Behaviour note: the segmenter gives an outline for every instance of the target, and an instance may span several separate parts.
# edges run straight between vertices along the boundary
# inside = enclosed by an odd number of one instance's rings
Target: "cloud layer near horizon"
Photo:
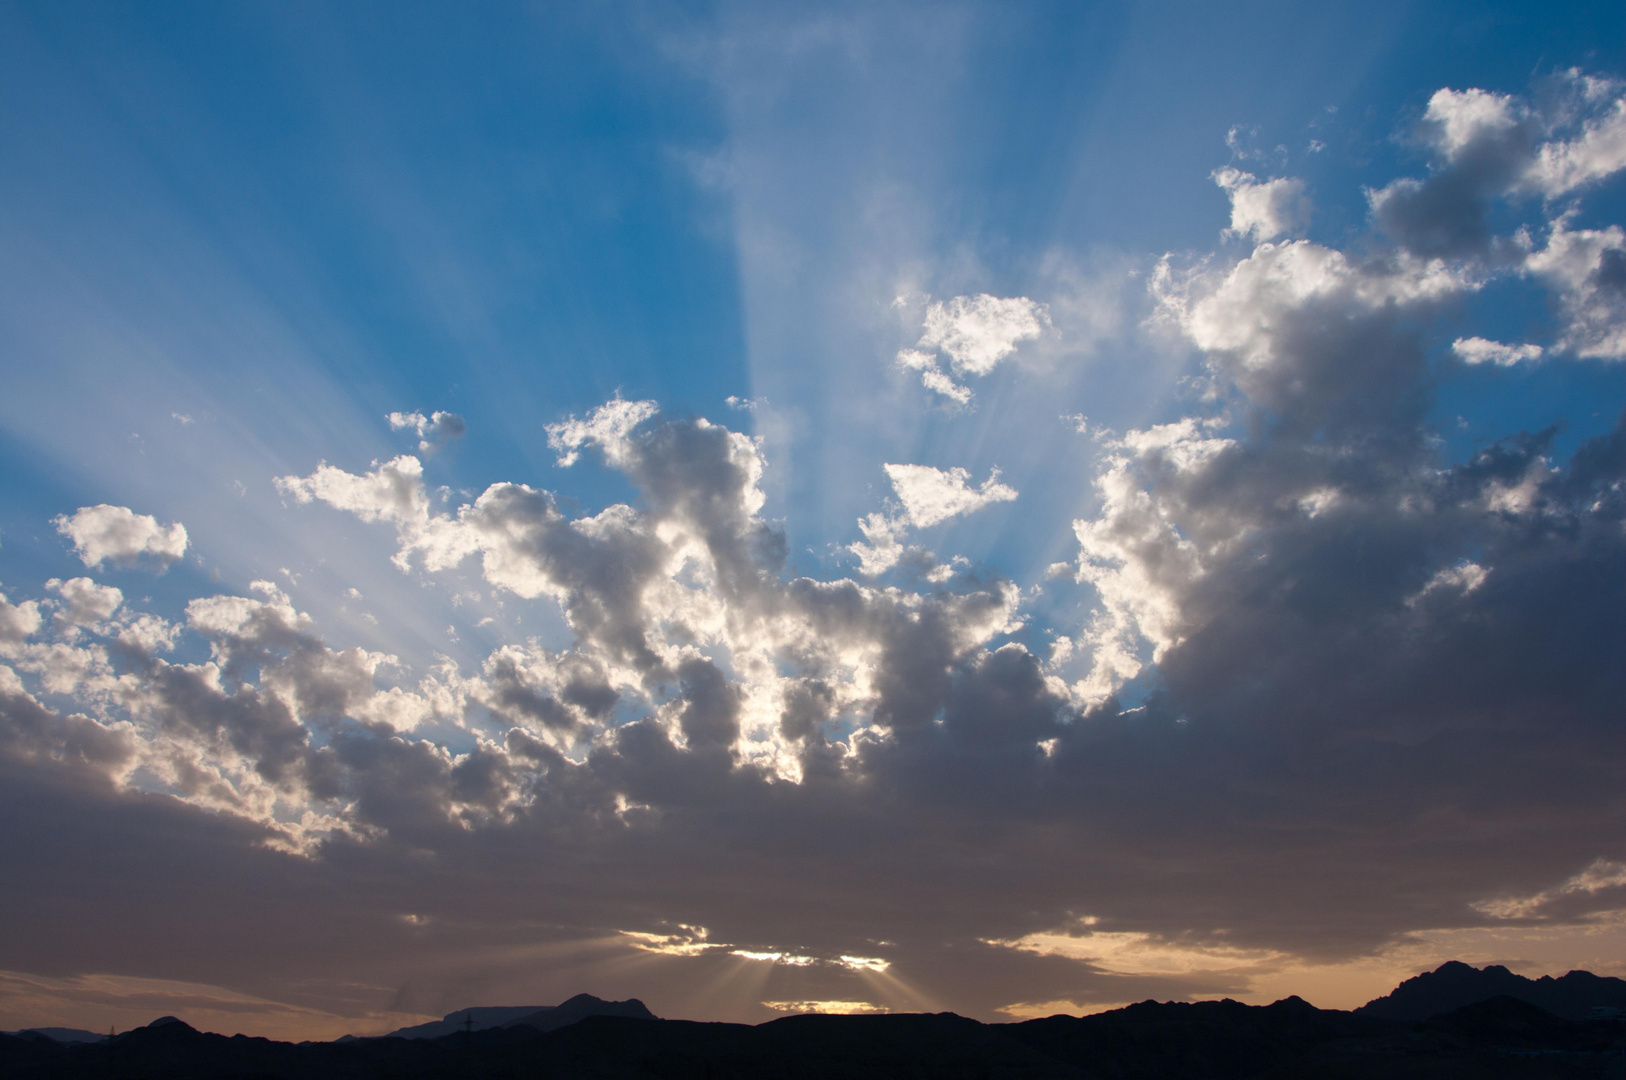
[[[807,578],[788,571],[789,537],[763,514],[763,447],[751,435],[621,398],[546,429],[562,468],[589,458],[623,475],[638,498],[585,513],[529,482],[499,482],[468,498],[433,491],[413,454],[352,471],[322,462],[276,480],[292,514],[345,513],[394,533],[394,564],[413,582],[471,567],[495,597],[557,605],[571,640],[503,645],[478,667],[413,672],[385,653],[334,646],[276,583],[191,599],[183,621],[167,622],[92,578],[55,579],[0,600],[0,787],[76,839],[116,812],[129,851],[97,866],[126,884],[131,919],[224,942],[223,905],[263,928],[232,954],[292,981],[321,953],[403,981],[393,953],[480,951],[498,968],[539,956],[645,954],[715,979],[781,980],[754,1000],[990,1011],[1024,1002],[1094,1002],[1239,989],[1260,971],[1371,955],[1420,930],[1605,925],[1626,909],[1619,788],[1626,664],[1626,420],[1558,462],[1551,431],[1511,432],[1462,461],[1444,461],[1427,425],[1433,362],[1498,366],[1626,359],[1626,233],[1577,226],[1574,197],[1622,169],[1626,89],[1571,74],[1543,107],[1477,90],[1434,94],[1420,131],[1432,168],[1369,193],[1375,237],[1346,251],[1291,236],[1304,222],[1297,181],[1220,172],[1246,252],[1156,263],[1149,328],[1199,353],[1206,391],[1185,417],[1101,437],[1070,572],[1094,606],[1042,655],[1018,641],[1036,585],[903,543],[905,533],[1023,497],[997,477],[906,462],[878,462],[899,503],[862,521],[858,577]],[[931,303],[919,344],[898,362],[962,405],[971,392],[945,374],[984,376],[1049,325],[1042,302],[982,294]],[[1547,289],[1562,317],[1558,339],[1539,346],[1443,334],[1441,311],[1499,280]],[[187,550],[185,527],[102,504],[56,519],[85,564],[170,564]],[[36,872],[39,888],[0,916],[40,920],[84,883],[64,854],[15,835],[5,857]],[[159,945],[60,923],[82,938],[55,966],[102,951],[135,968]],[[464,432],[458,416],[391,414],[429,452]],[[1489,208],[1537,198],[1540,218],[1505,236],[1491,232]],[[272,900],[303,890],[329,923],[298,929]],[[19,967],[46,954],[19,944],[5,963]],[[184,640],[206,644],[208,657],[178,658]]]

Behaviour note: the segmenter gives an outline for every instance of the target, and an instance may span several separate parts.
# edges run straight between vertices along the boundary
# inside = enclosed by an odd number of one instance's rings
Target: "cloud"
[[[626,459],[627,437],[632,431],[659,411],[656,403],[649,401],[628,402],[618,398],[596,410],[585,420],[572,419],[547,427],[549,447],[559,452],[559,465],[567,467],[577,462],[582,447],[595,444],[602,448],[609,459],[619,467]]]
[[[1557,348],[1570,351],[1581,358],[1626,359],[1626,232],[1617,224],[1604,229],[1569,229],[1569,214],[1552,222],[1545,247],[1530,252],[1523,265],[1527,272],[1548,283],[1557,292],[1565,326]]]
[[[914,348],[901,350],[895,360],[901,368],[920,372],[924,386],[963,405],[970,401],[973,393],[940,369],[935,353],[946,354],[954,374],[984,376],[1015,352],[1020,342],[1037,339],[1050,324],[1047,307],[1025,297],[999,298],[985,293],[931,302],[926,309],[922,335]]]
[[[1308,218],[1308,206],[1302,181],[1294,178],[1279,178],[1261,182],[1252,174],[1228,167],[1216,171],[1213,175],[1214,182],[1228,193],[1232,204],[1231,222],[1228,231],[1231,235],[1263,241],[1274,239],[1303,225]]]
[[[1569,140],[1556,140],[1543,144],[1521,178],[1521,186],[1538,191],[1549,198],[1565,195],[1626,168],[1626,85],[1618,81],[1583,75],[1574,69],[1563,76],[1570,92],[1563,106],[1570,115],[1580,114],[1579,133]]]
[[[1447,162],[1455,163],[1475,153],[1483,153],[1490,147],[1500,149],[1517,139],[1521,128],[1528,119],[1528,111],[1510,95],[1491,93],[1479,89],[1457,90],[1443,88],[1431,96],[1424,118],[1425,138],[1438,150]]]
[[[849,545],[848,549],[860,559],[860,573],[871,577],[887,572],[899,563],[908,550],[902,541],[907,532],[908,523],[902,519],[879,513],[872,513],[859,520],[858,526],[865,539]]]
[[[1600,898],[1609,907],[1615,907],[1626,899],[1626,863],[1599,858],[1581,871],[1554,887],[1526,897],[1505,897],[1474,902],[1473,907],[1495,920],[1538,920],[1555,916],[1573,918],[1580,913],[1593,914],[1598,910]]]
[[[1497,200],[1539,195],[1548,201],[1575,194],[1626,169],[1626,83],[1584,75],[1574,70],[1557,74],[1544,89],[1538,106],[1512,95],[1446,88],[1434,93],[1418,130],[1419,141],[1434,153],[1433,167],[1425,178],[1402,177],[1368,193],[1374,223],[1414,258],[1461,260],[1460,274],[1481,277],[1521,270],[1555,291],[1564,326],[1554,350],[1585,358],[1620,359],[1626,352],[1626,244],[1618,224],[1601,229],[1571,229],[1576,207],[1567,206],[1545,223],[1546,241],[1538,250],[1526,225],[1510,236],[1493,235],[1490,213]],[[1491,350],[1487,338],[1465,338],[1458,354],[1471,363],[1489,361],[1501,364],[1536,359],[1535,345],[1517,346],[1514,353]]]
[[[1048,321],[1044,307],[1024,297],[1000,299],[986,294],[933,302],[927,310],[920,346],[941,350],[948,355],[956,373],[986,375],[1002,360],[1015,352],[1018,343],[1039,337]]]
[[[818,962],[815,957],[776,951],[770,951],[762,952],[739,949],[731,950],[731,954],[749,959],[778,964],[786,964],[796,967],[805,966]]]
[[[1095,586],[1103,604],[1090,631],[1096,668],[1074,688],[1079,701],[1096,702],[1143,669],[1142,644],[1166,677],[1173,657],[1230,616],[1218,597],[1264,585],[1278,565],[1305,589],[1308,552],[1323,550],[1323,542],[1309,542],[1304,555],[1281,561],[1276,543],[1300,544],[1321,531],[1377,527],[1400,507],[1421,499],[1432,513],[1402,527],[1418,546],[1391,570],[1418,576],[1431,529],[1466,538],[1473,513],[1532,512],[1548,476],[1533,445],[1515,443],[1442,476],[1429,460],[1421,437],[1424,365],[1411,319],[1426,319],[1441,300],[1477,289],[1478,279],[1441,261],[1404,258],[1361,264],[1332,249],[1302,241],[1282,245],[1263,244],[1231,266],[1181,279],[1166,264],[1153,283],[1163,315],[1205,353],[1210,372],[1238,392],[1253,435],[1238,439],[1224,413],[1129,432],[1114,440],[1096,483],[1103,510],[1074,524],[1080,544],[1079,580]],[[1442,150],[1453,159],[1516,125],[1507,101],[1435,97]],[[1392,598],[1404,605],[1453,585],[1461,596],[1484,585],[1491,568],[1466,559],[1451,569],[1432,569],[1407,588],[1395,577]],[[1539,346],[1511,347],[1471,337],[1457,340],[1453,351],[1470,362],[1514,363],[1541,355]],[[1481,536],[1493,531],[1493,518],[1479,522]]]
[[[105,625],[123,603],[123,593],[115,587],[99,585],[90,579],[81,577],[63,581],[56,579],[47,582],[46,587],[62,596],[62,602],[53,619],[53,626],[59,633],[84,628],[94,628]]]
[[[966,562],[931,566],[910,533],[1017,496],[998,473],[887,463],[895,503],[861,521],[860,577],[798,573],[783,526],[765,515],[763,443],[726,425],[619,398],[545,428],[561,468],[589,457],[620,473],[636,496],[583,511],[526,476],[432,498],[419,455],[351,466],[313,460],[276,482],[291,517],[348,514],[386,538],[403,588],[475,587],[518,612],[556,614],[563,631],[415,668],[340,639],[270,580],[186,596],[182,624],[164,623],[145,601],[82,577],[0,601],[0,814],[54,823],[49,838],[5,829],[0,858],[30,890],[0,893],[0,918],[41,928],[4,946],[7,969],[55,969],[156,970],[182,933],[197,944],[185,982],[212,986],[227,960],[285,987],[339,964],[408,1011],[437,994],[483,994],[570,981],[689,1003],[697,985],[740,995],[739,1016],[782,1007],[994,1010],[1020,1001],[1089,1003],[1247,992],[1283,971],[1348,964],[1508,923],[1602,927],[1620,908],[1620,641],[1626,638],[1626,417],[1563,460],[1553,431],[1514,432],[1450,461],[1430,430],[1439,353],[1529,363],[1534,347],[1453,335],[1459,302],[1494,279],[1555,292],[1567,351],[1614,355],[1616,226],[1587,229],[1542,203],[1536,242],[1460,231],[1462,206],[1413,202],[1408,228],[1338,246],[1264,239],[1274,220],[1244,216],[1252,247],[1161,261],[1148,284],[1153,326],[1189,357],[1204,393],[1170,399],[1169,413],[1115,430],[1093,419],[1091,456],[1064,463],[1058,506],[1078,607],[1036,608],[1030,583]],[[1458,95],[1430,104],[1431,183],[1453,168],[1478,178],[1456,194],[1514,203],[1542,145],[1591,137],[1509,97]],[[983,375],[1044,329],[1035,301],[967,297],[931,306],[911,371]],[[904,564],[923,573],[866,580]]]
[[[1514,96],[1477,89],[1442,89],[1433,94],[1416,135],[1436,158],[1426,179],[1401,178],[1368,193],[1373,217],[1378,226],[1415,255],[1490,258],[1501,244],[1490,233],[1487,216],[1492,199],[1503,195],[1540,195],[1548,199],[1570,194],[1626,169],[1626,83],[1586,76],[1572,69],[1551,79],[1540,108]]]
[[[1428,378],[1423,345],[1444,300],[1477,290],[1491,271],[1472,263],[1485,249],[1456,248],[1456,258],[1404,249],[1368,259],[1302,241],[1261,245],[1229,264],[1161,268],[1153,283],[1162,320],[1198,348],[1217,391],[1208,407],[1180,420],[1114,435],[1095,479],[1101,509],[1076,521],[1079,581],[1094,587],[1100,605],[1082,637],[1088,666],[1069,690],[1082,707],[1108,706],[1127,682],[1155,664],[1156,684],[1132,722],[1190,732],[1212,752],[1229,747],[1211,779],[1238,774],[1296,786],[1256,755],[1327,764],[1358,746],[1362,764],[1321,773],[1336,786],[1297,794],[1318,819],[1392,841],[1447,799],[1515,799],[1563,815],[1602,803],[1601,773],[1578,788],[1528,787],[1520,746],[1561,756],[1592,742],[1601,706],[1623,690],[1615,673],[1555,694],[1541,672],[1574,669],[1564,655],[1577,648],[1600,663],[1594,620],[1620,622],[1582,581],[1625,558],[1620,534],[1623,421],[1558,470],[1550,460],[1550,433],[1515,433],[1459,464],[1442,466],[1427,436]],[[1438,147],[1449,168],[1485,155],[1518,164],[1510,150],[1527,115],[1508,100],[1437,97]],[[1613,239],[1569,233],[1560,218],[1541,266],[1576,296]],[[1154,970],[1157,957],[1137,955],[1142,927],[1085,934],[1084,954],[1128,957],[1139,971]],[[1464,359],[1529,361],[1542,351],[1465,337],[1454,348]],[[1415,776],[1380,802],[1361,797],[1356,775]],[[1571,341],[1601,341],[1610,316],[1572,317]],[[1473,921],[1463,910],[1477,898],[1456,891],[1454,912],[1408,918]],[[1422,872],[1394,849],[1381,860],[1391,876]],[[1438,772],[1459,755],[1471,758],[1478,775]],[[1273,939],[1256,935],[1226,947],[1254,948]],[[1405,753],[1380,750],[1388,738],[1405,740]],[[1591,830],[1571,854],[1604,841]],[[1361,917],[1341,906],[1347,933]],[[1305,819],[1267,796],[1292,821]]]
[[[185,527],[179,522],[162,527],[153,516],[135,513],[126,507],[100,504],[81,508],[71,516],[59,516],[52,521],[57,530],[71,540],[76,553],[86,566],[99,567],[105,562],[127,567],[149,560],[162,571],[181,558],[187,547],[188,539]]]
[[[885,464],[884,469],[904,509],[904,513],[911,525],[918,528],[928,527],[994,503],[1014,500],[1019,496],[1015,489],[999,481],[999,471],[995,469],[979,488],[970,487],[970,472],[958,467],[942,470],[930,466],[911,464]]]
[[[902,601],[846,583],[780,582],[775,574],[784,553],[783,537],[757,517],[764,499],[757,484],[764,468],[755,441],[707,421],[661,420],[649,404],[612,401],[586,418],[554,426],[549,437],[570,460],[592,448],[638,483],[650,505],[646,512],[616,505],[590,517],[568,518],[547,493],[519,485],[499,483],[450,515],[430,513],[415,463],[397,460],[358,477],[325,466],[306,478],[282,478],[282,489],[394,526],[401,541],[396,563],[440,572],[477,553],[487,582],[523,597],[549,596],[558,601],[578,640],[578,656],[569,662],[590,675],[600,701],[629,693],[654,705],[663,685],[677,689],[655,728],[693,752],[709,745],[791,776],[808,767],[807,720],[793,725],[799,737],[787,739],[780,701],[824,701],[831,712],[873,696],[891,663],[913,664],[907,649],[882,662],[888,609]],[[563,677],[546,672],[564,660],[509,653],[487,665],[497,682],[486,699],[526,712],[556,731],[607,719],[567,707]],[[931,629],[948,642],[983,640],[1008,622],[1015,592],[1002,585],[988,595],[1001,615],[986,622],[957,598],[944,598],[960,615]],[[957,510],[1008,496],[992,477],[981,493],[966,489]],[[769,674],[782,650],[795,657],[804,674],[792,680]],[[730,675],[694,651],[712,642],[732,659]],[[913,706],[888,707],[882,690],[881,716],[913,715]],[[809,698],[802,691],[809,677],[828,690]]]
[[[889,1012],[889,1008],[865,1001],[835,1000],[823,1001],[766,1001],[761,1003],[766,1007],[776,1012],[798,1014],[853,1015],[882,1014]]]
[[[1419,128],[1419,138],[1436,153],[1436,167],[1426,179],[1401,178],[1368,193],[1372,214],[1379,227],[1417,255],[1455,257],[1486,254],[1490,240],[1486,222],[1488,198],[1516,187],[1539,137],[1539,124],[1523,104],[1510,96],[1473,89],[1458,91],[1444,88],[1433,95]]]
[[[356,515],[365,521],[385,521],[405,527],[428,522],[428,500],[422,488],[422,462],[414,456],[401,455],[364,476],[356,476],[322,462],[309,477],[281,476],[274,481],[278,492],[301,503],[321,501]]]
[[[590,414],[574,449],[614,456],[640,487],[641,503],[573,517],[537,490],[499,483],[465,505],[435,511],[408,463],[393,461],[356,476],[327,465],[281,486],[395,531],[404,567],[434,574],[473,554],[493,587],[556,597],[576,640],[567,649],[501,645],[476,669],[401,680],[386,656],[331,646],[276,585],[194,599],[186,628],[209,645],[208,660],[187,665],[139,655],[124,674],[79,679],[89,696],[115,690],[122,720],[107,724],[54,711],[11,691],[8,753],[79,765],[128,790],[156,783],[181,806],[252,825],[275,850],[341,875],[358,865],[399,895],[365,899],[433,921],[459,902],[412,875],[423,851],[466,868],[470,839],[509,869],[491,918],[529,926],[541,895],[550,918],[665,964],[772,961],[773,978],[809,980],[771,1002],[854,1002],[918,1010],[921,1002],[860,980],[938,978],[938,939],[996,942],[978,955],[981,1010],[1025,1000],[1124,1001],[1126,978],[1145,993],[1237,992],[1285,956],[1375,947],[1420,919],[1468,919],[1497,869],[1534,858],[1533,873],[1609,830],[1548,835],[1449,870],[1414,855],[1434,807],[1498,793],[1497,812],[1559,798],[1601,814],[1606,784],[1500,787],[1527,770],[1520,716],[1540,684],[1544,736],[1585,746],[1588,700],[1609,700],[1606,649],[1618,601],[1587,568],[1619,559],[1618,456],[1601,443],[1560,474],[1540,466],[1541,443],[1509,443],[1441,474],[1422,443],[1395,437],[1417,423],[1408,394],[1384,391],[1389,411],[1325,426],[1272,420],[1270,443],[1197,416],[1114,436],[1102,474],[1110,498],[1085,524],[1120,633],[1158,643],[1161,687],[1132,718],[1111,704],[1114,676],[1088,710],[1023,647],[998,640],[1018,615],[1014,586],[972,582],[926,592],[781,576],[783,545],[759,515],[761,462],[753,440],[709,422],[648,414],[632,425]],[[1267,293],[1280,319],[1225,341],[1265,366],[1288,365],[1307,381],[1344,355],[1327,334],[1340,322],[1369,351],[1416,349],[1392,313],[1396,284],[1348,283]],[[994,491],[953,470],[934,470],[921,520]],[[1554,697],[1545,666],[1572,663],[1606,680]],[[944,852],[995,860],[997,876],[944,875]],[[1463,652],[1503,658],[1496,686],[1480,688]],[[1336,399],[1274,391],[1290,408],[1347,414]],[[1181,295],[1188,314],[1227,287],[1223,273]],[[1353,866],[1316,819],[1365,838]],[[1352,396],[1398,378],[1380,362],[1347,388]],[[818,912],[868,904],[861,931]],[[1444,778],[1436,792],[1406,781],[1414,761]],[[1172,897],[1165,881],[1180,866],[1203,886]],[[1068,915],[1083,896],[1103,920],[1083,929]],[[1558,611],[1588,627],[1588,639],[1556,632]],[[1215,351],[1213,372],[1243,371],[1241,356]],[[1530,497],[1508,510],[1496,502],[1534,477]],[[1304,827],[1259,832],[1253,819],[1299,820]],[[1398,809],[1369,802],[1373,784],[1395,793]],[[1580,592],[1547,567],[1574,561]],[[1473,770],[1443,767],[1472,743]],[[41,620],[15,615],[30,648]],[[832,855],[846,868],[838,881],[820,875]],[[379,955],[401,946],[368,929]],[[1384,748],[1421,737],[1402,759]],[[1117,578],[1142,582],[1113,599]]]
[[[42,622],[38,601],[28,601],[14,605],[6,597],[4,593],[0,593],[0,657],[15,656],[18,649],[24,641],[38,631]]]
[[[1468,364],[1492,363],[1498,366],[1510,366],[1520,363],[1539,359],[1544,351],[1541,346],[1531,344],[1509,345],[1479,337],[1456,338],[1452,345],[1453,353]]]
[[[896,359],[901,368],[920,372],[922,384],[932,391],[961,405],[968,405],[974,395],[970,389],[957,383],[939,368],[935,354],[917,349],[906,349],[899,352]]]
[[[634,948],[659,955],[684,957],[695,956],[716,949],[728,949],[727,945],[708,941],[709,932],[706,928],[681,925],[672,932],[664,934],[635,931],[620,931],[621,935],[631,940]]]
[[[901,507],[896,513],[871,513],[857,523],[865,540],[849,545],[848,550],[859,557],[861,574],[873,577],[892,569],[912,552],[919,553],[920,549],[905,545],[904,540],[910,528],[926,528],[993,503],[1015,500],[1019,496],[1015,489],[999,481],[999,470],[995,469],[979,488],[970,487],[970,472],[958,467],[942,470],[929,466],[910,464],[883,464]]]
[[[1182,277],[1166,259],[1149,283],[1160,306],[1159,320],[1175,327],[1208,356],[1211,371],[1242,394],[1251,407],[1289,429],[1386,427],[1417,414],[1421,357],[1412,344],[1405,319],[1425,315],[1442,301],[1477,290],[1480,280],[1457,264],[1405,257],[1362,264],[1338,250],[1306,241],[1264,244],[1226,269],[1204,268]]]
[[[1478,261],[1491,246],[1398,250],[1361,258],[1313,243],[1261,244],[1235,261],[1161,266],[1152,283],[1159,319],[1197,347],[1216,392],[1192,416],[1107,437],[1095,484],[1101,509],[1076,520],[1078,580],[1094,589],[1100,606],[1052,663],[1074,669],[1068,691],[1080,708],[1108,709],[1130,681],[1155,666],[1155,685],[1141,706],[1118,714],[1137,728],[1186,732],[1228,761],[1208,774],[1217,786],[1238,775],[1295,786],[1257,754],[1322,765],[1333,787],[1297,794],[1319,819],[1392,841],[1449,799],[1511,799],[1564,816],[1604,799],[1601,772],[1581,788],[1529,790],[1520,746],[1561,757],[1592,742],[1603,704],[1622,691],[1617,675],[1598,673],[1585,687],[1554,694],[1540,672],[1572,669],[1564,654],[1577,648],[1600,663],[1594,620],[1620,621],[1581,581],[1626,558],[1618,530],[1626,418],[1560,469],[1550,461],[1550,433],[1515,433],[1464,462],[1442,467],[1427,436],[1428,381],[1424,345],[1444,302],[1525,265],[1553,281],[1569,323],[1564,346],[1606,355],[1620,320],[1595,292],[1616,238],[1606,230],[1574,231],[1560,215],[1545,247],[1494,266]],[[1220,972],[1226,957],[1186,957],[1181,950],[1221,942],[1256,979],[1278,963],[1283,936],[1238,939],[1145,935],[1145,920],[1122,930],[1051,928],[1083,960],[1146,972],[1190,964]],[[1514,101],[1436,97],[1442,169],[1501,154],[1508,188],[1532,149],[1508,150],[1529,116]],[[1468,362],[1529,363],[1545,350],[1459,337],[1452,349]],[[1406,917],[1459,927],[1493,911],[1463,888],[1437,914]],[[1566,902],[1619,909],[1613,878],[1601,873],[1598,889],[1561,892]],[[1359,796],[1357,775],[1415,776],[1380,803]],[[1422,873],[1394,848],[1380,859],[1390,876]],[[1458,755],[1471,757],[1478,775],[1439,772]],[[1589,832],[1569,855],[1607,849],[1601,833]],[[1357,745],[1362,763],[1343,770],[1325,765]],[[1162,789],[1196,814],[1202,799]],[[1347,934],[1362,917],[1339,904]],[[1379,750],[1387,739],[1404,739],[1405,753]],[[1353,884],[1326,863],[1316,871]],[[1266,796],[1290,820],[1305,819]],[[1066,768],[1067,739],[1054,752]]]
[[[404,412],[394,411],[385,416],[392,430],[410,430],[420,437],[419,453],[433,454],[452,441],[463,437],[467,430],[466,420],[460,415],[438,410],[427,416],[420,412]]]
[[[1086,917],[1081,926],[1070,931],[1032,934],[1013,941],[995,941],[990,944],[1045,956],[1059,956],[1087,963],[1101,971],[1133,975],[1157,974],[1176,975],[1198,972],[1223,972],[1262,967],[1282,959],[1281,955],[1268,950],[1239,948],[1220,941],[1192,941],[1164,940],[1142,933],[1099,931],[1090,928],[1095,920]]]
[[[1455,590],[1466,594],[1483,586],[1489,572],[1486,568],[1474,562],[1464,559],[1454,566],[1441,569],[1433,575],[1419,592],[1407,600],[1408,606],[1413,606],[1437,590]]]

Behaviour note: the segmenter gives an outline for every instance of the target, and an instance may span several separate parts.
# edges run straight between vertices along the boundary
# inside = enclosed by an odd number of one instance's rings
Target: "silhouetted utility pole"
[[[463,1058],[463,1071],[470,1076],[475,1072],[474,1063],[474,1050],[472,1036],[474,1021],[472,1013],[465,1016],[463,1023],[466,1037],[461,1049],[461,1054]]]

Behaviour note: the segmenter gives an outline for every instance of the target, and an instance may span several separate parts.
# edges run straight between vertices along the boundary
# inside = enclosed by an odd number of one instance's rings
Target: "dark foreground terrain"
[[[592,1015],[551,1032],[520,1024],[430,1038],[386,1038],[298,1044],[202,1033],[169,1018],[98,1043],[65,1044],[40,1036],[0,1036],[0,1075],[10,1080],[83,1077],[87,1080],[188,1080],[192,1078],[384,1080],[388,1078],[658,1078],[674,1080],[861,1078],[1071,1078],[1097,1080],[1228,1080],[1292,1078],[1626,1078],[1626,1020],[1565,1020],[1524,1001],[1502,996],[1417,1022],[1314,1008],[1296,997],[1258,1008],[1229,1001],[1186,1004],[1149,1002],[1083,1018],[1060,1016],[1020,1023],[987,1025],[955,1015],[794,1016],[755,1026]]]

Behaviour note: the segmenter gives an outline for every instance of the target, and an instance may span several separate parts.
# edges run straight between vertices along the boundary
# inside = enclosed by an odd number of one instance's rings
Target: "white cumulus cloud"
[[[1479,144],[1493,140],[1504,139],[1517,130],[1528,114],[1522,104],[1509,95],[1493,93],[1475,88],[1464,90],[1443,88],[1431,96],[1424,118],[1426,137],[1448,161],[1458,160]]]
[[[1266,242],[1304,225],[1308,213],[1303,181],[1296,178],[1278,178],[1261,182],[1252,174],[1229,167],[1215,171],[1212,178],[1230,197],[1232,205],[1231,222],[1227,233]]]
[[[420,437],[419,451],[427,454],[434,453],[451,441],[466,435],[467,423],[461,415],[443,411],[436,411],[427,416],[421,412],[405,412],[395,411],[387,414],[386,419],[392,430],[410,430]]]
[[[634,429],[657,413],[658,407],[654,401],[627,401],[617,398],[596,409],[585,419],[572,418],[547,427],[548,445],[559,454],[558,463],[565,468],[577,462],[582,449],[592,443],[601,446],[612,464],[618,465],[627,459],[628,438]]]
[[[95,627],[109,620],[123,603],[123,594],[118,588],[100,585],[88,578],[81,577],[62,581],[54,578],[46,583],[46,587],[63,598],[52,622],[59,631],[82,627]]]
[[[974,511],[992,503],[1015,500],[1019,495],[1015,489],[999,481],[999,473],[996,469],[980,487],[970,486],[970,472],[958,467],[942,470],[930,466],[911,464],[885,464],[884,468],[903,507],[910,524],[916,527],[929,527],[956,516]]]
[[[902,509],[892,513],[871,513],[857,523],[865,539],[849,545],[847,549],[860,558],[860,572],[867,576],[876,576],[896,566],[911,549],[904,541],[910,528],[928,527],[993,503],[1013,500],[1019,496],[1017,490],[999,480],[999,470],[995,469],[979,488],[972,486],[969,470],[957,467],[945,470],[923,465],[890,463],[883,465]],[[940,576],[951,571],[944,565],[934,572]]]
[[[936,353],[945,354],[955,375],[987,375],[1002,361],[1014,353],[1021,342],[1038,338],[1051,323],[1047,307],[1026,297],[999,298],[985,293],[929,303],[924,319],[922,336],[913,348],[901,350],[895,359],[900,367],[920,372],[924,386],[963,405],[969,402],[973,393],[940,369]]]
[[[188,545],[187,531],[180,522],[163,527],[153,516],[138,514],[125,507],[105,504],[81,508],[70,516],[59,516],[53,521],[58,531],[71,540],[78,555],[86,566],[96,567],[108,562],[121,566],[128,566],[149,559],[163,569],[181,558]]]
[[[1534,160],[1525,171],[1523,185],[1551,198],[1567,194],[1582,186],[1607,177],[1626,167],[1626,84],[1610,80],[1584,77],[1572,72],[1569,77],[1584,107],[1590,106],[1597,111],[1582,121],[1580,132],[1572,139],[1551,141],[1541,146]]]
[[[1553,222],[1545,247],[1530,253],[1524,268],[1556,290],[1565,325],[1557,347],[1583,358],[1626,359],[1626,231],[1616,224],[1603,229],[1570,229],[1568,214]]]
[[[1544,354],[1541,346],[1532,344],[1511,345],[1479,337],[1456,338],[1451,349],[1460,359],[1469,364],[1491,363],[1500,366],[1511,366],[1521,362],[1537,360]]]

